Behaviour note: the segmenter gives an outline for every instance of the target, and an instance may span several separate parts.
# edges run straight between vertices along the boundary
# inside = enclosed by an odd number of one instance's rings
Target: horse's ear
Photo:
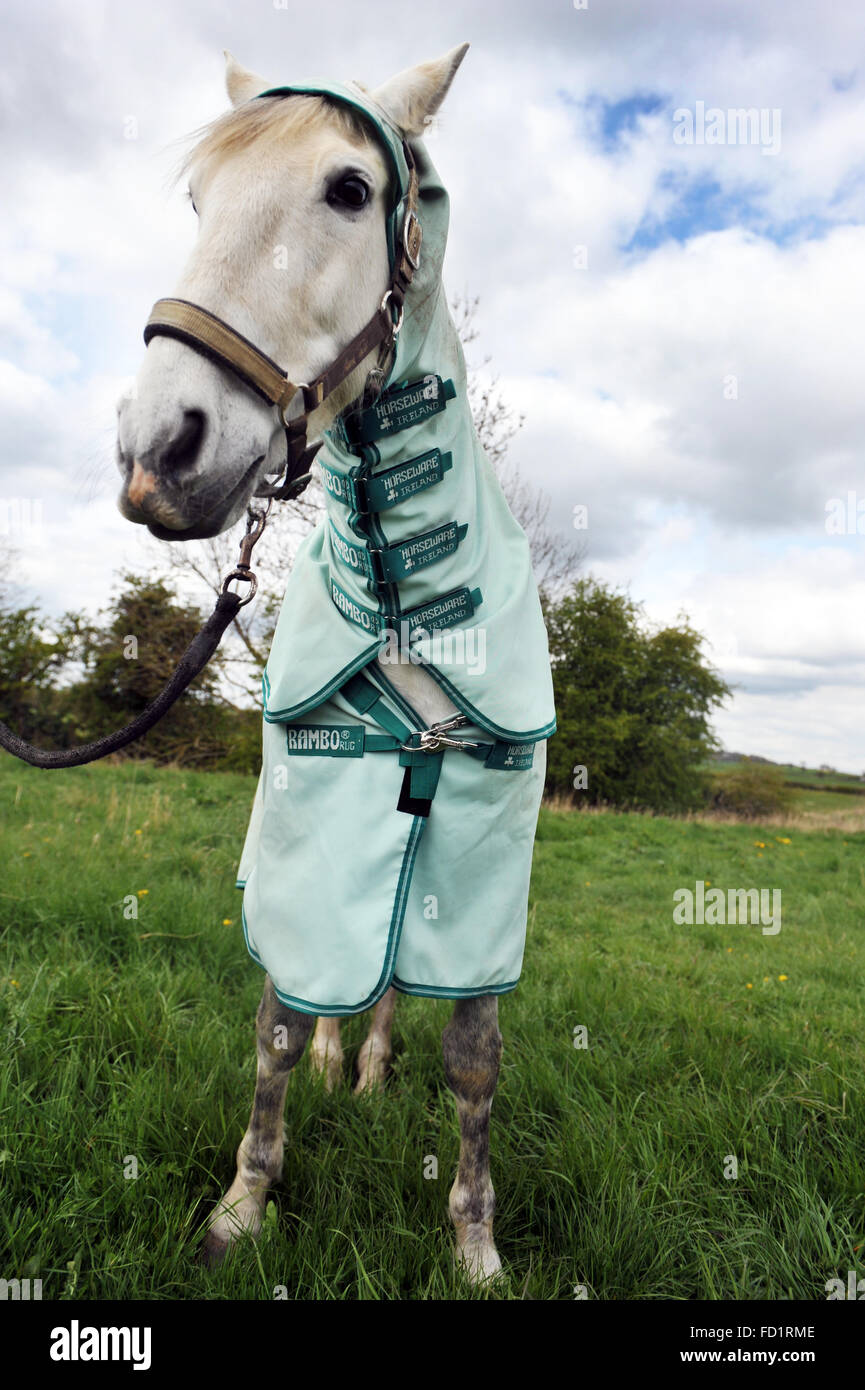
[[[227,92],[233,107],[237,107],[259,95],[273,84],[266,79],[253,72],[242,67],[228,50],[224,50],[226,62],[225,78]]]
[[[469,43],[463,43],[439,58],[405,70],[391,79],[373,93],[374,99],[386,112],[397,127],[408,137],[419,136],[446,96],[454,76],[469,47]]]

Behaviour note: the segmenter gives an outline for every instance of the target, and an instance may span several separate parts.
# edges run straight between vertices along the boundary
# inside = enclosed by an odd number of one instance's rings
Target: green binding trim
[[[403,857],[392,911],[384,962],[380,979],[367,998],[357,1005],[323,1005],[284,993],[274,985],[275,992],[284,1005],[302,1012],[328,1016],[345,1016],[365,1012],[382,997],[390,986],[404,920],[406,906],[418,848],[426,821],[424,817],[417,817],[413,818]],[[244,907],[242,904],[242,923],[245,942],[249,955],[262,969],[266,967],[250,942]]]
[[[325,490],[339,502],[360,514],[376,513],[390,509],[415,494],[439,483],[453,465],[452,453],[433,448],[425,453],[388,468],[377,474],[362,474],[355,469],[345,475],[322,460],[318,461]]]
[[[338,558],[348,567],[378,584],[398,582],[408,577],[413,571],[430,565],[454,553],[467,534],[468,526],[452,521],[409,539],[379,547],[353,543],[341,534],[331,520],[329,524],[332,543]]]
[[[430,374],[419,380],[385,391],[374,404],[341,423],[349,445],[366,444],[423,422],[444,411],[447,401],[456,397],[456,389],[452,380],[443,381],[438,375]]]
[[[424,986],[406,983],[394,976],[390,982],[396,990],[405,994],[420,997],[458,999],[480,997],[487,994],[497,995],[513,991],[518,986],[518,981],[509,982],[499,985],[491,985],[474,988]]]
[[[324,686],[313,695],[296,705],[276,712],[268,711],[267,703],[270,692],[270,683],[267,668],[262,675],[262,691],[265,722],[274,723],[287,721],[316,708],[330,697],[333,692],[338,689],[347,678],[367,665],[374,659],[379,646],[373,646],[353,659]]]
[[[407,623],[409,634],[416,629],[430,627],[432,631],[442,627],[451,627],[472,617],[476,609],[483,601],[480,589],[457,588],[428,603],[396,615],[370,609],[352,599],[331,576],[330,581],[332,600],[343,616],[365,630],[378,636],[385,631],[400,631],[400,623]]]

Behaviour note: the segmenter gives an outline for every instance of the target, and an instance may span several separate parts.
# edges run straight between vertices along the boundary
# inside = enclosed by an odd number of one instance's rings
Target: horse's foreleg
[[[203,1250],[204,1258],[211,1262],[221,1259],[233,1241],[245,1233],[255,1237],[260,1230],[268,1187],[281,1176],[283,1153],[283,1112],[289,1073],[302,1054],[314,1022],[314,1016],[289,1009],[280,1003],[268,977],[257,1015],[257,1075],[253,1106],[249,1124],[237,1152],[237,1169],[234,1181],[219,1203],[211,1219]]]
[[[493,1239],[494,1194],[489,1171],[489,1118],[500,1067],[502,1040],[498,1025],[497,996],[486,995],[478,998],[457,1001],[451,1020],[443,1031],[444,1070],[447,1083],[455,1097],[460,1129],[460,1148],[458,1172],[450,1193],[449,1208],[456,1231],[456,1258],[474,1284],[493,1277],[502,1269]]]
[[[326,1090],[331,1091],[338,1083],[342,1076],[343,1054],[340,1032],[341,1019],[337,1017],[320,1016],[317,1020],[311,1045],[310,1056],[311,1065],[316,1072],[324,1074]]]
[[[360,1050],[358,1058],[358,1080],[355,1087],[355,1095],[372,1090],[384,1082],[392,1055],[391,1036],[397,991],[391,986],[375,1007],[369,1033]]]

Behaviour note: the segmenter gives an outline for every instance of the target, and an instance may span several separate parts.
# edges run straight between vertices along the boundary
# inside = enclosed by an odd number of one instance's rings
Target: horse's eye
[[[332,206],[346,208],[354,210],[362,208],[368,201],[370,190],[365,181],[357,175],[347,175],[336,182],[330,189],[327,196],[328,203]]]

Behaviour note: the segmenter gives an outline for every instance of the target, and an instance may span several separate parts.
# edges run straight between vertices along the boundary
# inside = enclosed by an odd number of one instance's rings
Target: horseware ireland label
[[[286,727],[287,749],[289,754],[315,755],[349,757],[362,757],[364,752],[364,726],[340,726],[305,724],[293,724]]]
[[[397,629],[401,623],[407,623],[410,634],[420,628],[433,631],[439,628],[452,626],[471,617],[483,600],[480,589],[457,588],[431,602],[397,615],[385,614],[359,604],[343,591],[331,576],[331,596],[334,603],[344,616],[365,630],[377,635],[387,630]]]
[[[452,453],[433,448],[425,453],[375,474],[359,475],[352,473],[346,476],[319,459],[323,483],[327,492],[343,504],[360,513],[374,513],[387,510],[419,492],[440,482],[445,473],[453,466]]]
[[[498,741],[493,747],[484,764],[489,768],[500,770],[529,770],[533,764],[535,743],[527,743],[509,744],[503,741]]]
[[[405,541],[385,546],[370,553],[365,544],[356,544],[346,539],[331,522],[330,526],[332,543],[340,559],[350,568],[380,582],[395,583],[405,578],[416,569],[425,567],[453,553],[466,535],[467,527],[451,522]]]
[[[348,430],[352,444],[367,443],[428,420],[444,410],[448,401],[457,395],[452,379],[444,382],[439,376],[431,374],[403,387],[387,391],[371,406],[361,412],[358,418],[350,423]]]

